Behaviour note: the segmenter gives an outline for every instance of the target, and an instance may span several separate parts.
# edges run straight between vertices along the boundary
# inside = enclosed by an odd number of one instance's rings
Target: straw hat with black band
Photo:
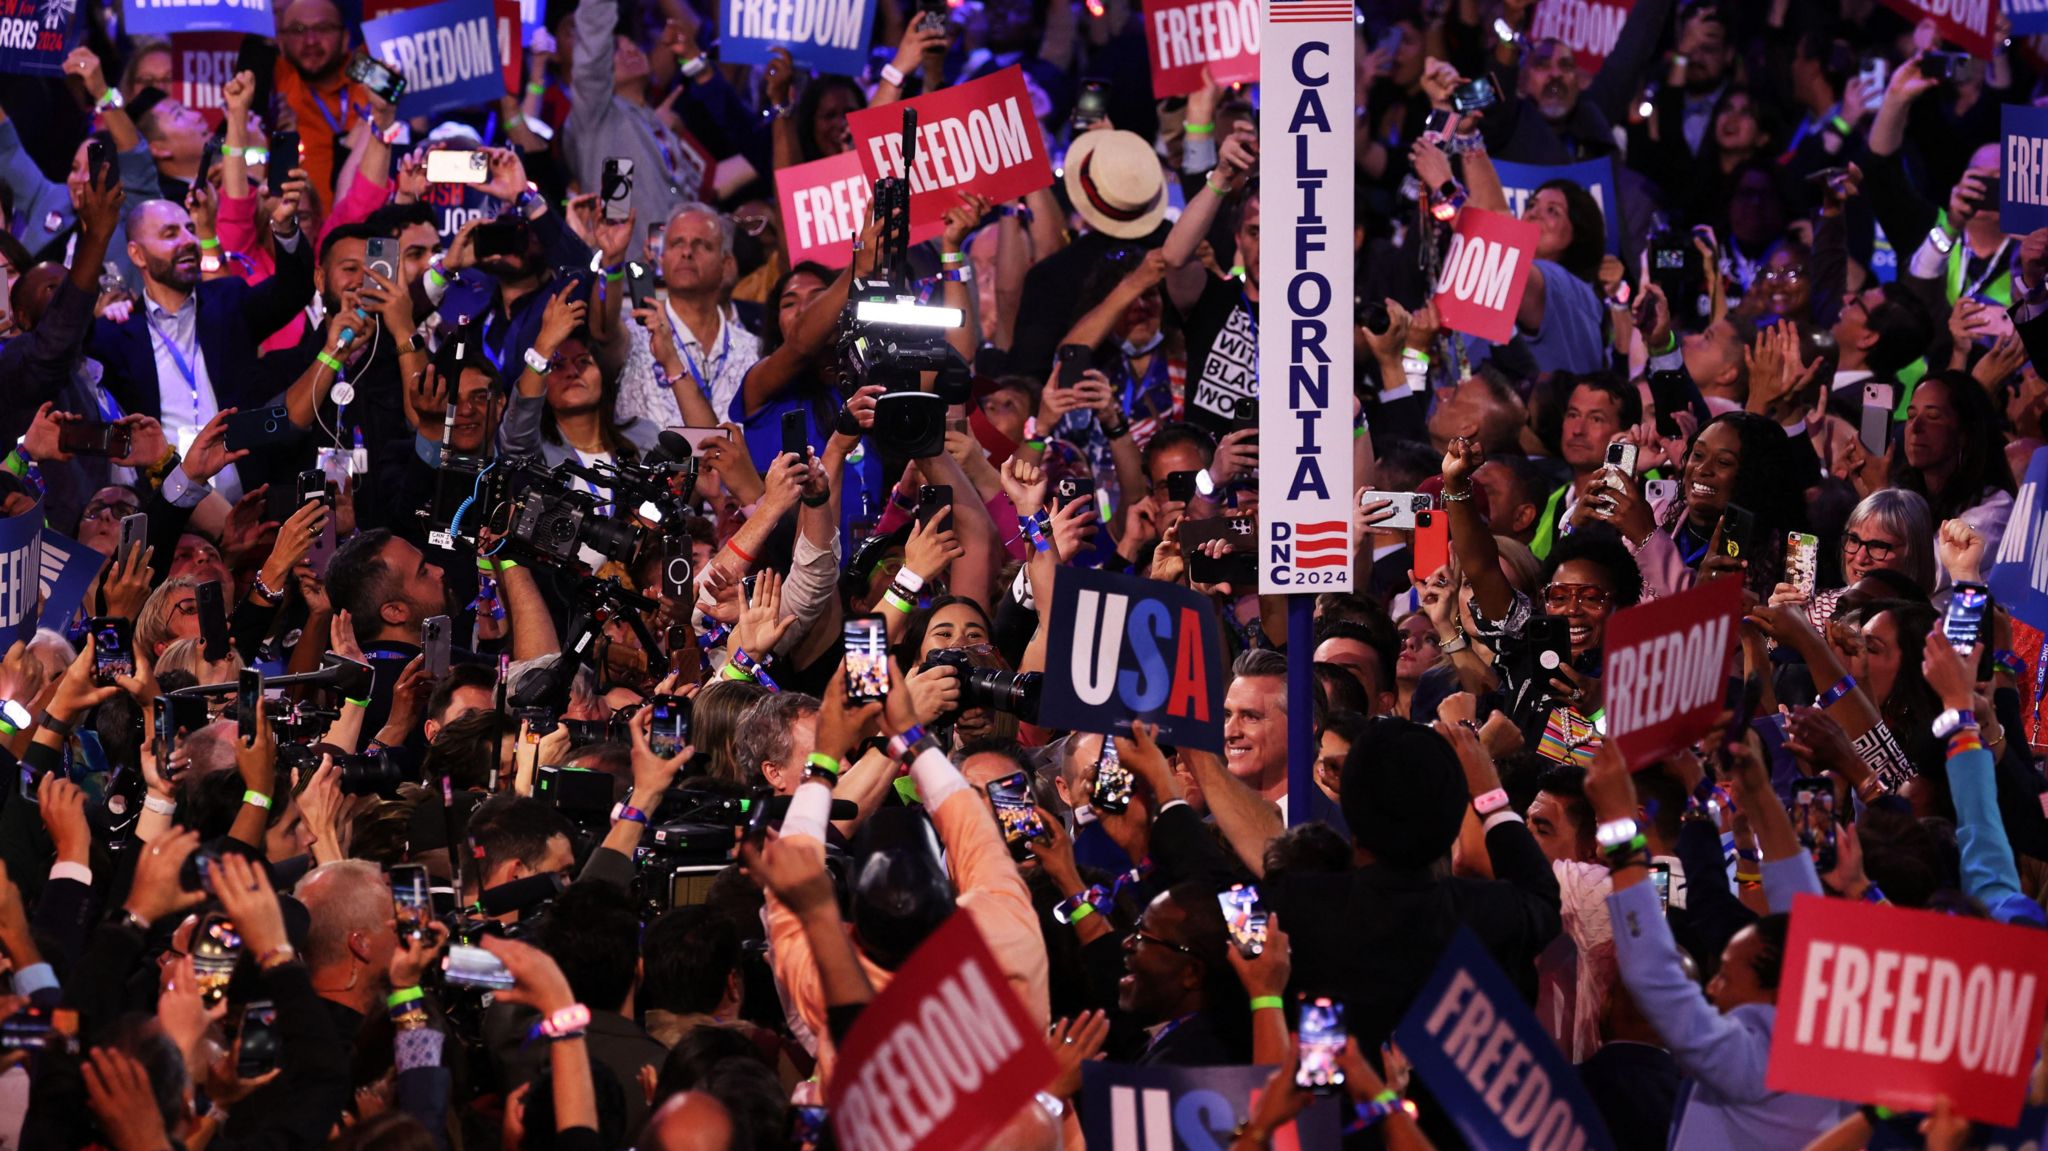
[[[1064,161],[1064,180],[1071,202],[1093,231],[1122,239],[1141,239],[1150,235],[1166,216],[1166,189],[1160,161],[1151,143],[1130,131],[1101,130],[1082,133],[1070,146]]]

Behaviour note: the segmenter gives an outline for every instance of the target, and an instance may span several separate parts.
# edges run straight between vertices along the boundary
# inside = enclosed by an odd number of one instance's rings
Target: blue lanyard
[[[1258,331],[1258,318],[1256,309],[1245,291],[1240,289],[1240,305],[1243,309],[1250,325],[1252,337],[1256,340]]]
[[[1123,356],[1127,386],[1124,408],[1127,414],[1135,415],[1140,412],[1144,401],[1151,399],[1155,389],[1164,383],[1167,370],[1166,356],[1163,339],[1145,354],[1151,358],[1141,378],[1133,367],[1133,356],[1126,351]],[[1171,412],[1170,390],[1166,398],[1167,412],[1153,410],[1150,415],[1162,417]]]
[[[710,399],[711,389],[704,372],[700,370],[696,357],[685,344],[683,337],[672,327],[672,338],[699,390]],[[714,343],[715,357],[711,362],[711,377],[716,379],[729,352],[728,323],[721,313],[721,325],[719,335]]]
[[[191,393],[193,426],[196,430],[200,422],[200,399],[196,379],[196,371],[192,363],[175,339],[150,317],[146,315],[145,320],[150,329],[160,338],[179,372],[187,383]]]
[[[1195,1011],[1180,1016],[1163,1024],[1147,1043],[1145,1049],[1147,1053],[1157,1049],[1171,1034],[1196,1016]]]
[[[493,347],[491,328],[492,321],[497,318],[495,314],[486,314],[481,327],[480,347],[486,357],[492,364],[494,371],[501,376],[505,354],[502,349]]]
[[[309,89],[309,93],[322,117],[327,123],[335,137],[340,137],[344,132],[344,125],[350,123],[352,108],[350,95],[344,85],[341,95],[340,116],[339,124],[326,105],[323,97],[317,90]]]

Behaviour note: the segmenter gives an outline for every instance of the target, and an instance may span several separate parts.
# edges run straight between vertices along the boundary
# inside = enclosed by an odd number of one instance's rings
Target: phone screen
[[[1296,1086],[1313,1091],[1326,1091],[1344,1083],[1345,1077],[1338,1063],[1348,1040],[1342,1004],[1326,998],[1303,998],[1298,1017]]]
[[[237,699],[238,734],[243,741],[252,741],[256,738],[258,719],[263,700],[263,673],[256,669],[244,669],[239,673]]]
[[[502,962],[487,950],[479,947],[458,944],[450,947],[443,959],[443,970],[446,981],[457,986],[493,990],[507,989],[515,985],[514,978]]]
[[[1955,585],[1943,623],[1943,633],[1960,654],[1981,642],[1984,617],[1990,602],[1990,593],[1984,584],[1959,582]]]
[[[687,697],[664,695],[655,697],[649,706],[653,709],[648,739],[649,750],[663,759],[672,758],[683,750],[688,740],[691,703]]]
[[[1786,581],[1798,587],[1803,595],[1810,599],[1816,590],[1819,555],[1819,540],[1816,535],[1794,532],[1787,535],[1785,550],[1785,573]]]
[[[135,666],[132,647],[132,625],[128,619],[116,617],[101,617],[93,620],[91,627],[94,649],[94,673],[96,681],[102,686],[114,683],[116,678],[135,675]]]
[[[1833,870],[1836,862],[1836,834],[1833,785],[1831,779],[1799,779],[1793,783],[1792,803],[1789,812],[1796,833],[1802,846],[1812,855],[1816,869],[1823,873]]]
[[[266,1074],[276,1066],[279,1053],[279,1037],[277,1029],[277,1013],[273,1002],[265,1000],[250,1003],[245,1007],[242,1018],[236,1073],[240,1079],[253,1079]]]
[[[231,920],[219,913],[208,914],[193,934],[189,946],[190,955],[202,997],[209,1008],[225,999],[230,978],[244,946]]]
[[[1006,841],[1010,844],[1014,855],[1026,841],[1042,837],[1046,833],[1035,806],[1028,775],[1020,771],[991,782],[988,786],[988,794]]]
[[[1217,894],[1218,901],[1232,940],[1242,954],[1247,958],[1258,957],[1262,952],[1267,938],[1267,914],[1262,908],[1257,889],[1250,885],[1238,884]]]
[[[387,873],[391,889],[397,933],[421,943],[431,937],[427,927],[433,915],[429,878],[425,867],[417,864],[391,865]]]
[[[1102,748],[1096,764],[1096,772],[1090,800],[1091,805],[1098,810],[1119,813],[1127,810],[1133,794],[1133,774],[1121,764],[1119,753],[1113,736],[1104,734]]]
[[[886,698],[890,687],[886,625],[881,615],[865,615],[847,618],[843,623],[845,682],[849,702],[863,703]]]

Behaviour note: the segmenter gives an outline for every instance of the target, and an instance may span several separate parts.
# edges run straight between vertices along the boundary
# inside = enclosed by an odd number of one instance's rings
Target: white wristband
[[[901,584],[906,591],[914,594],[922,590],[926,582],[924,577],[907,567],[899,567],[895,577],[895,582]]]
[[[827,838],[826,830],[832,799],[832,789],[822,782],[815,780],[807,780],[799,786],[792,797],[780,830],[782,837],[807,836],[824,843]]]
[[[549,374],[551,366],[549,358],[541,355],[534,348],[529,347],[524,351],[523,359],[527,367],[537,375],[544,377]]]
[[[178,806],[176,801],[149,794],[144,800],[144,808],[151,812],[166,816],[174,815]]]
[[[901,88],[904,84],[906,78],[904,73],[896,67],[893,62],[884,64],[880,70],[880,76],[883,81]]]

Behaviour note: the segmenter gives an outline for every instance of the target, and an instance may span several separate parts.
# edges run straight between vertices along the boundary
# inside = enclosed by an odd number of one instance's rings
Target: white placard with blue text
[[[2023,105],[2007,104],[2002,107],[2002,190],[2000,226],[2008,235],[2020,235],[2048,226],[2048,110]]]
[[[228,31],[270,37],[276,32],[270,0],[127,0],[123,18],[124,29],[130,35],[168,35],[190,32]]]
[[[472,107],[492,106],[507,92],[498,54],[497,18],[493,0],[446,0],[429,6],[392,13],[364,23],[360,29],[369,54],[399,70],[408,84],[397,109],[401,117],[425,116]]]
[[[1354,27],[1352,0],[1266,0],[1260,64],[1260,220],[1258,380],[1261,463],[1259,474],[1260,588],[1262,595],[1352,590],[1353,354]]]
[[[787,47],[796,65],[825,74],[856,76],[863,74],[875,10],[874,0],[726,0],[719,44],[719,59],[727,63],[766,64],[772,47]]]

